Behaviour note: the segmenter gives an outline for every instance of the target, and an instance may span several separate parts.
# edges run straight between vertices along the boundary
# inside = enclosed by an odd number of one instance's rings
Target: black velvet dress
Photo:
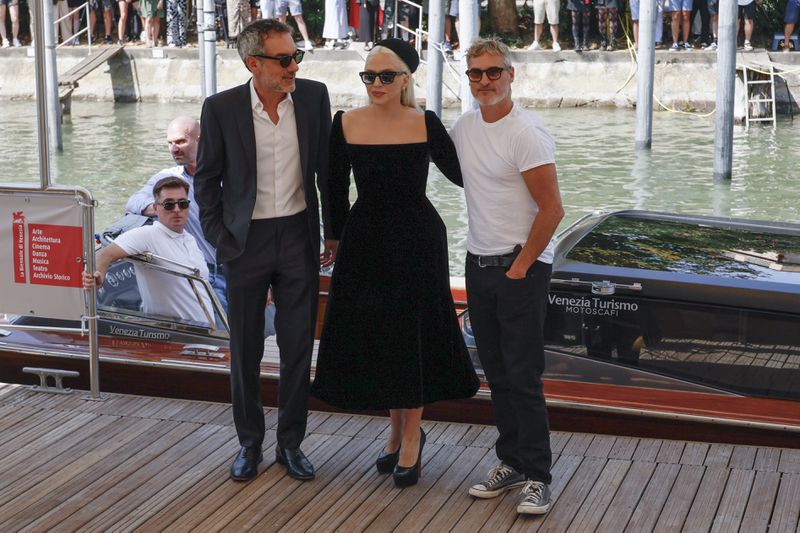
[[[480,386],[459,328],[450,291],[446,227],[426,195],[426,185],[430,158],[453,183],[461,185],[461,174],[454,146],[441,122],[432,111],[425,114],[428,142],[393,145],[350,145],[344,138],[340,111],[334,118],[331,135],[329,194],[334,235],[341,235],[319,349],[312,395],[332,405],[345,409],[368,410],[415,408],[435,401],[472,397]],[[349,210],[348,196],[351,167],[359,198]]]

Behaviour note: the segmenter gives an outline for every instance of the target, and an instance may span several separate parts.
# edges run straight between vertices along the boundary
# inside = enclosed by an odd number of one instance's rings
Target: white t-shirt
[[[512,252],[516,245],[524,245],[539,209],[520,173],[543,165],[555,163],[555,142],[537,116],[515,104],[509,114],[494,123],[485,123],[479,109],[466,112],[453,125],[450,133],[456,147],[462,171],[468,215],[468,250],[475,255],[502,255]],[[547,263],[553,262],[553,246],[551,241],[537,260]]]
[[[198,301],[188,280],[134,264],[136,275],[145,313],[179,318],[179,319],[208,324],[208,320]],[[192,235],[187,232],[176,233],[157,221],[151,226],[145,226],[133,229],[122,234],[113,242],[130,255],[148,252],[198,269],[203,279],[208,279],[208,269],[204,257]],[[213,309],[210,298],[204,289],[197,284],[199,294],[213,318]],[[152,262],[180,272],[180,267],[156,259]]]

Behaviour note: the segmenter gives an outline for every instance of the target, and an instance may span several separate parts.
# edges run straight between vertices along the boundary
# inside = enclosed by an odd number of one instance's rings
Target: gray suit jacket
[[[194,178],[195,198],[200,208],[200,218],[206,239],[216,247],[218,261],[223,263],[236,258],[243,252],[256,199],[257,181],[255,137],[248,82],[207,98],[203,105],[197,167]],[[332,235],[327,207],[328,157],[331,116],[328,92],[324,84],[310,80],[296,79],[296,89],[292,94],[294,105],[308,217],[309,238],[315,251],[319,250],[320,232],[318,188],[322,199],[322,214],[326,236]]]

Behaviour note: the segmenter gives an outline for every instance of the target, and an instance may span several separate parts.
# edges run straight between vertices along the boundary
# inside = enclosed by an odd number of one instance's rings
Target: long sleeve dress
[[[457,320],[450,290],[446,230],[444,223],[426,196],[429,159],[433,161],[451,181],[461,186],[461,174],[455,148],[444,127],[433,112],[425,112],[428,142],[390,145],[352,145],[344,137],[340,110],[333,119],[330,156],[331,166],[328,189],[334,233],[341,236],[320,343],[312,394],[331,405],[346,409],[367,410],[414,408],[436,401],[472,397],[479,387]],[[348,196],[351,167],[359,197],[350,210]]]

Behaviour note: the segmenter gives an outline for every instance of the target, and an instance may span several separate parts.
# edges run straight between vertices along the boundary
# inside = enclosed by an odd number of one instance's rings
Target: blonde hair
[[[408,67],[402,59],[392,50],[384,46],[374,46],[367,56],[365,63],[368,62],[371,57],[379,55],[389,55],[397,66],[397,71],[405,73],[408,77],[408,82],[405,89],[401,91],[401,104],[404,106],[418,109],[414,92],[414,80],[413,75],[409,72]]]
[[[486,54],[497,55],[503,58],[505,67],[510,67],[512,64],[510,50],[504,43],[497,39],[493,38],[486,38],[475,41],[469,48],[466,53],[467,62],[470,63],[472,59]]]

